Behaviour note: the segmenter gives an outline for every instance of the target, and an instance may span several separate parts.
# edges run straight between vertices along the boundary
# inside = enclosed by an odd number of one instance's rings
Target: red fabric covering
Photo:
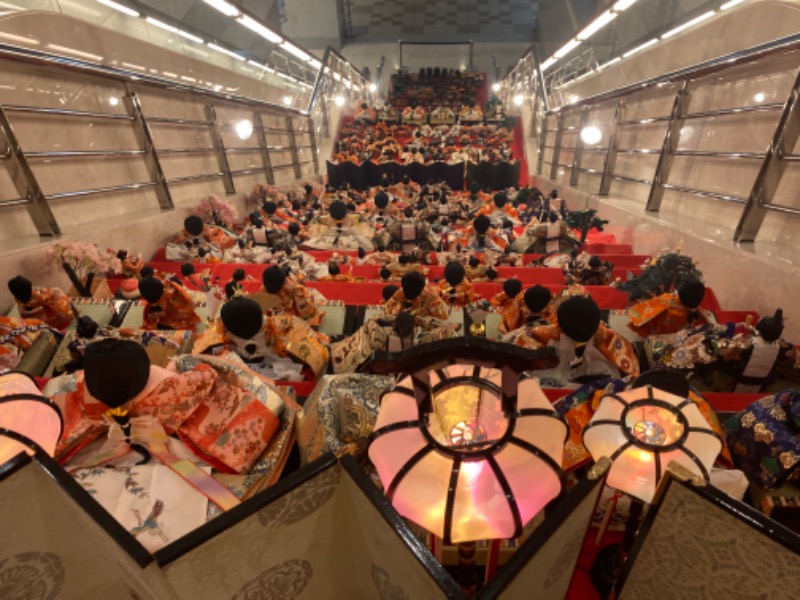
[[[512,154],[512,158],[520,161],[519,182],[519,187],[524,187],[529,185],[530,180],[527,161],[525,156],[524,147],[524,135],[521,119],[517,119],[513,132],[513,137],[511,146]]]
[[[632,247],[630,244],[608,243],[587,243],[581,248],[586,252],[592,254],[604,255],[605,254],[620,254],[627,255],[632,254]]]

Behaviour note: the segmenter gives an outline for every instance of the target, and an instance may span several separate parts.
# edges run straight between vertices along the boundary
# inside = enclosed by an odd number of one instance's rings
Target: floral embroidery
[[[754,428],[755,434],[755,440],[769,444],[773,441],[774,436],[772,431],[768,430],[763,423],[757,423]]]
[[[743,427],[748,428],[752,427],[755,422],[756,422],[756,418],[754,414],[750,412],[748,412],[743,415],[741,419],[741,423]]]

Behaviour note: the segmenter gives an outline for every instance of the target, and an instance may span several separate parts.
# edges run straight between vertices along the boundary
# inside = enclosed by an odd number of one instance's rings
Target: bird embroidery
[[[140,524],[129,531],[135,537],[142,533],[146,532],[150,534],[159,536],[164,542],[168,542],[169,538],[165,535],[161,528],[162,527],[157,521],[158,516],[163,512],[164,504],[162,500],[157,499],[154,503],[153,507],[149,515],[143,521],[138,509],[131,509]]]

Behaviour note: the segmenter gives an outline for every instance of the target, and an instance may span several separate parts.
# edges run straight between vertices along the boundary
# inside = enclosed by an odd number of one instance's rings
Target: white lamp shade
[[[32,378],[25,373],[17,372],[8,372],[0,375],[0,466],[21,452],[34,453],[38,446],[52,457],[63,429],[63,421],[60,411],[52,402],[42,395]]]
[[[455,365],[431,375],[434,412],[423,414],[414,395],[411,378],[406,376],[392,392],[383,397],[369,453],[383,484],[385,492],[399,513],[447,541],[454,543],[482,539],[504,539],[520,535],[523,526],[561,492],[560,468],[568,426],[557,416],[535,379],[524,380],[519,384],[513,414],[503,415],[498,383],[500,372],[481,369],[488,386],[480,386],[474,366]],[[461,412],[474,415],[473,419],[464,419]],[[447,397],[447,390],[454,390],[454,396]]]
[[[648,503],[652,501],[659,483],[669,463],[675,461],[707,481],[711,467],[723,446],[718,434],[712,430],[695,403],[690,399],[677,396],[648,386],[604,397],[583,434],[584,445],[596,461],[602,456],[610,457],[612,461],[606,484]]]

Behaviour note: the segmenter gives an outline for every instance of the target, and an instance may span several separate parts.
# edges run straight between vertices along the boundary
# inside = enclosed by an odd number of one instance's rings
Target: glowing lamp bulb
[[[340,95],[337,95],[334,100],[335,104],[340,107],[344,105],[345,101],[344,97]]]
[[[494,92],[498,92],[499,91],[501,87],[500,83],[494,83],[492,87],[492,88]]]
[[[235,130],[237,135],[241,140],[245,140],[249,139],[253,132],[253,124],[249,119],[244,119],[235,123]]]
[[[602,132],[598,127],[594,126],[588,126],[583,128],[580,134],[581,140],[587,145],[596,145],[601,141],[602,137]]]
[[[283,99],[283,103],[288,106],[291,106],[292,102],[292,98],[289,96],[284,96]]]
[[[370,85],[369,83],[369,88],[368,88],[371,93],[373,93],[377,91],[377,85],[373,83],[371,83]]]
[[[521,106],[523,104],[524,100],[524,96],[520,94],[516,94],[518,95],[515,95],[513,100],[515,105],[517,106]]]

